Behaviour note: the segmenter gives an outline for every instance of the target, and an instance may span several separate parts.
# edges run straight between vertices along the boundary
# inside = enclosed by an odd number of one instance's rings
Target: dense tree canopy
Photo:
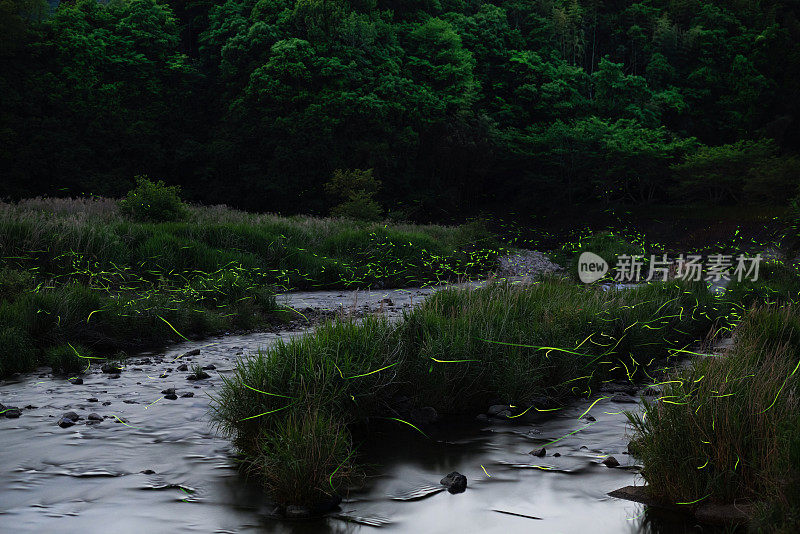
[[[500,206],[526,210],[545,202],[783,201],[796,191],[798,162],[792,155],[800,139],[800,8],[791,0],[543,0],[538,2],[465,0],[143,0],[68,0],[53,8],[36,0],[0,0],[0,197],[86,193],[119,195],[130,187],[135,175],[148,174],[182,186],[190,198],[274,211],[325,213],[331,206],[323,187],[338,169],[370,169],[382,184],[378,200],[392,212],[414,218],[445,218]]]

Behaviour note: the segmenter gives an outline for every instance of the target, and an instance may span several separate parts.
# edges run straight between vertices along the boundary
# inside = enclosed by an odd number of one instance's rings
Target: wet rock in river
[[[186,364],[182,364],[175,369],[178,371],[187,371],[188,369],[188,365]]]
[[[597,419],[590,415],[586,415],[581,418],[587,421],[592,422],[597,421],[595,420]]]
[[[216,366],[212,364],[208,364],[210,365],[204,366],[201,368],[204,370],[215,370],[216,368]]]
[[[84,383],[82,378],[71,378],[67,380],[74,385],[81,385]]]
[[[432,407],[424,407],[413,411],[412,415],[412,419],[416,422],[423,425],[427,425],[435,423],[439,420],[439,416],[437,411]]]
[[[11,419],[15,419],[20,417],[22,413],[20,409],[15,407],[7,407],[3,409],[7,410],[2,414],[7,418]]]
[[[446,487],[451,494],[454,494],[464,492],[467,486],[467,477],[455,471],[450,473],[441,479],[440,483]]]
[[[618,467],[620,464],[616,458],[612,456],[609,456],[604,459],[602,463],[608,467],[611,468]]]
[[[119,379],[121,375],[118,373],[114,374],[112,374],[108,377],[111,379]]]
[[[506,419],[512,415],[511,411],[511,407],[508,405],[497,404],[499,405],[491,405],[487,411],[487,416],[500,419]]]
[[[78,420],[79,418],[78,414],[73,411],[69,411],[71,412],[67,412],[62,415],[62,418],[72,420],[73,422]]]
[[[181,398],[190,398],[194,396],[194,393],[190,392],[188,392],[181,395]]]
[[[534,450],[530,451],[529,454],[530,454],[537,457],[545,457],[546,455],[546,449],[544,448],[540,448],[542,449]]]
[[[553,457],[560,457],[561,455],[561,454],[557,452],[553,454]]]
[[[86,400],[89,402],[97,402],[100,400],[97,398],[93,397]]]
[[[102,403],[103,406],[107,406],[112,404],[111,403],[110,401],[106,401]]]
[[[95,413],[90,413],[87,418],[90,421],[102,421],[103,419],[99,414]]]
[[[164,398],[170,400],[175,400],[178,398],[176,394],[174,393],[170,393],[172,394],[168,394],[164,395]]]
[[[122,372],[122,367],[118,364],[107,363],[102,365],[101,369],[103,373],[112,374],[118,374]]]
[[[210,375],[201,370],[198,370],[198,372],[191,374],[187,376],[187,380],[188,380],[192,381],[205,379],[210,378]]]
[[[199,355],[201,351],[200,350],[198,347],[197,349],[193,349],[181,355],[180,357],[187,357],[192,356]]]

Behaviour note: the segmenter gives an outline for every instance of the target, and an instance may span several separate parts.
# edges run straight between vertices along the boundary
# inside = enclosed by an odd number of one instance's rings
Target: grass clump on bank
[[[343,320],[327,323],[311,334],[276,345],[241,360],[235,374],[226,380],[213,405],[213,420],[244,454],[248,468],[261,474],[273,499],[282,504],[313,504],[313,499],[343,491],[346,481],[340,478],[338,485],[329,480],[299,502],[292,502],[295,494],[284,493],[285,481],[278,485],[271,481],[290,475],[277,466],[303,460],[285,457],[285,449],[274,444],[277,435],[289,432],[287,425],[308,425],[308,413],[323,414],[338,430],[313,446],[329,452],[323,471],[332,476],[344,456],[351,471],[354,452],[332,454],[350,440],[348,426],[372,418],[389,418],[412,426],[415,422],[399,418],[394,402],[395,396],[408,397],[415,408],[432,407],[441,413],[467,413],[486,408],[490,399],[500,399],[523,408],[533,406],[545,397],[553,401],[572,395],[588,395],[605,381],[625,376],[632,380],[652,374],[663,358],[682,350],[691,342],[705,336],[715,322],[723,317],[729,308],[707,292],[704,284],[654,284],[627,291],[603,291],[553,279],[529,285],[494,285],[475,290],[453,289],[438,292],[395,324],[371,316],[360,322]],[[292,484],[310,483],[321,478],[317,477]]]
[[[760,503],[761,531],[796,532],[800,525],[800,378],[800,316],[794,306],[753,308],[737,328],[733,347],[722,356],[699,360],[688,370],[671,379],[659,400],[644,405],[644,414],[629,414],[636,433],[634,437],[635,452],[645,465],[643,475],[653,495],[672,503],[703,502],[745,502]]]

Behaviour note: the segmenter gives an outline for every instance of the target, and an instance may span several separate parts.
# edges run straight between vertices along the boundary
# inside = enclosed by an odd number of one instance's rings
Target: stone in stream
[[[112,374],[108,377],[111,379],[119,379],[121,375],[118,373],[114,374]]]
[[[73,411],[69,411],[71,412],[67,412],[62,415],[62,418],[68,419],[73,421],[73,422],[78,420],[79,418],[78,414]]]
[[[89,402],[97,402],[100,400],[97,398],[93,397],[86,400]]]
[[[561,455],[561,454],[557,452],[553,454],[553,457],[560,457]]]
[[[82,378],[71,378],[67,380],[74,385],[81,385],[84,383]]]
[[[201,368],[204,370],[215,370],[216,368],[216,366],[212,364],[210,364]]]
[[[103,406],[107,406],[112,404],[111,403],[110,401],[106,401],[102,403]]]
[[[467,486],[467,477],[455,471],[450,473],[441,479],[440,483],[446,487],[451,494],[455,494],[464,492]]]
[[[61,418],[57,423],[59,427],[64,428],[68,428],[74,425],[76,423],[75,422],[69,419],[65,418]]]
[[[620,464],[615,457],[611,456],[609,456],[604,459],[602,463],[608,467],[611,468],[618,467]]]
[[[419,424],[425,425],[429,425],[434,423],[439,420],[439,416],[437,411],[432,407],[424,407],[413,411],[412,415],[412,419]]]
[[[210,378],[210,375],[201,370],[197,370],[199,371],[196,373],[191,374],[187,376],[187,380],[193,381],[200,380],[208,378]]]
[[[198,347],[197,349],[193,349],[185,353],[178,357],[187,357],[192,356],[199,355],[201,351]]]
[[[90,413],[87,418],[90,421],[102,421],[103,419],[101,416],[96,413]]]
[[[188,365],[186,364],[182,364],[175,369],[178,371],[187,371],[188,369]]]
[[[122,372],[122,367],[118,364],[107,363],[102,365],[101,369],[103,373],[110,374],[118,374]]]
[[[537,457],[545,457],[546,455],[546,450],[544,447],[538,450],[533,450],[528,453],[530,454]]]
[[[190,392],[188,392],[181,395],[181,398],[190,398],[194,396],[194,393]]]
[[[7,407],[3,408],[3,409],[7,410],[2,414],[7,418],[11,419],[15,419],[20,417],[22,413],[20,409],[15,407]]]
[[[597,419],[590,415],[586,415],[581,418],[585,419],[587,421],[592,422],[597,421],[595,420]]]
[[[507,405],[501,405],[491,405],[487,411],[487,416],[500,419],[505,419],[512,415],[511,411],[511,407]]]

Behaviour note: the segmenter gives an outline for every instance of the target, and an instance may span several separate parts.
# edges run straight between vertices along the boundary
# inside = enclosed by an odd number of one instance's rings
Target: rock
[[[169,374],[165,372],[166,373],[162,373],[159,377],[160,378],[166,378],[170,375]]]
[[[612,395],[610,400],[620,403],[638,403],[638,399],[626,393],[618,392]]]
[[[145,470],[139,472],[143,474],[150,475],[155,474],[155,471],[150,469],[147,469]]]
[[[37,407],[33,405],[26,405],[25,408],[27,410],[32,410],[37,409]]]
[[[118,374],[122,372],[122,367],[118,364],[107,363],[102,365],[101,369],[103,373],[112,374]]]
[[[391,298],[385,298],[381,300],[381,303],[391,307],[392,306],[394,306],[394,303]]]
[[[124,399],[123,402],[127,404],[138,404],[138,401],[137,401],[130,399]],[[106,405],[105,403],[102,404]]]
[[[178,398],[176,394],[172,393],[171,394],[167,394],[163,397],[166,399],[171,400],[175,400]]]
[[[209,375],[201,370],[200,370],[196,373],[194,373],[187,376],[187,380],[193,381],[198,380],[210,378],[210,375]]]
[[[530,451],[529,454],[530,454],[537,457],[545,457],[546,455],[546,449],[544,448],[540,448],[542,449],[534,450]]]
[[[297,519],[310,518],[312,515],[310,508],[305,506],[293,505],[288,505],[285,510],[284,514],[287,519]]]
[[[197,349],[193,349],[181,355],[180,357],[186,357],[199,355],[201,351],[198,347]]]
[[[215,370],[216,368],[216,366],[212,364],[210,364],[201,368],[204,370]]]
[[[188,392],[181,395],[181,398],[190,398],[194,396],[194,393],[190,392]]]
[[[20,417],[22,413],[20,409],[15,407],[9,407],[4,409],[6,410],[4,413],[5,417],[9,419],[15,419]]]
[[[587,421],[592,422],[597,421],[595,420],[597,419],[592,416],[587,414],[581,418],[584,419]]]
[[[538,251],[532,250],[522,250],[515,254],[501,257],[498,260],[498,266],[499,274],[503,276],[536,276],[558,271],[562,269],[560,266],[554,263],[544,254]]]
[[[467,486],[467,477],[455,471],[450,473],[441,479],[440,483],[446,487],[451,494],[454,494],[464,492]]]
[[[553,457],[560,457],[561,455],[561,454],[557,452],[553,454]]]
[[[96,413],[90,413],[87,417],[88,420],[91,421],[102,421],[103,419],[101,416]]]
[[[168,388],[161,391],[161,393],[162,395],[166,395],[175,394],[176,392],[175,388]]]
[[[71,384],[76,385],[81,385],[84,383],[82,378],[71,378],[68,380]]]
[[[62,418],[71,420],[74,422],[78,420],[79,418],[78,414],[76,412],[70,411],[62,415]]]
[[[630,382],[622,381],[614,381],[603,385],[600,387],[600,391],[606,393],[621,393],[630,395],[634,395],[638,391],[638,387]]]
[[[187,371],[188,369],[188,365],[186,364],[182,364],[175,369],[178,371]]]
[[[93,402],[91,403],[97,402],[100,400],[97,398],[92,397],[87,399],[88,402]]]
[[[602,464],[603,464],[610,468],[618,467],[620,464],[615,457],[611,456],[608,456],[603,460]]]
[[[118,379],[120,378],[120,374],[116,373],[118,374],[112,374],[108,377],[111,379]]]
[[[487,411],[487,415],[492,418],[505,419],[512,415],[510,406],[498,404],[498,405],[491,405]]]
[[[428,425],[437,422],[439,418],[438,413],[433,407],[424,407],[414,411],[412,415],[412,419],[416,422],[423,425]]]
[[[59,427],[64,428],[68,428],[74,425],[75,421],[65,418],[61,418],[57,423]]]
[[[102,403],[103,406],[107,406],[112,404],[111,403],[110,401],[106,401]]]

